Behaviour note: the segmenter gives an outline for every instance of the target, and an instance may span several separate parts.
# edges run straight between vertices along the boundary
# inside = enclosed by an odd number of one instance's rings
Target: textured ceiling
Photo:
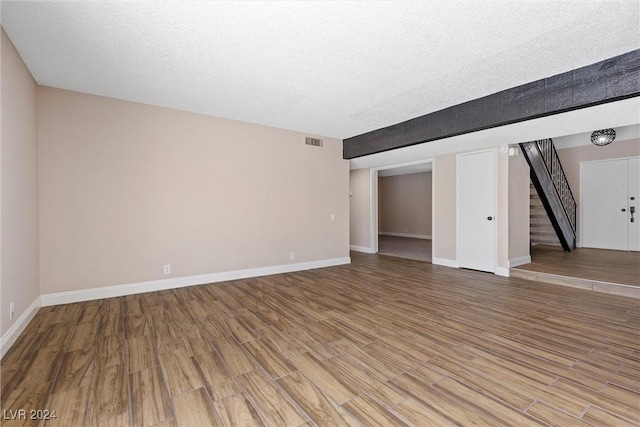
[[[556,149],[562,149],[588,145],[591,145],[591,135],[592,131],[586,132],[553,138],[553,142]],[[615,127],[616,136],[614,142],[635,139],[640,139],[640,126],[638,123],[633,125]],[[638,121],[640,121],[640,117],[638,117]]]
[[[568,70],[640,48],[640,14],[638,1],[484,1],[378,2],[2,2],[2,24],[39,84],[340,138],[346,138]]]

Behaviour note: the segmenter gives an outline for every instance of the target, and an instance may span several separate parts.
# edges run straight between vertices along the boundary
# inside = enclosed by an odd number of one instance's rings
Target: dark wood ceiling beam
[[[343,158],[349,159],[463,134],[552,115],[628,98],[640,96],[640,50],[636,50],[584,67],[512,88],[425,115],[397,124],[345,139],[343,143]]]

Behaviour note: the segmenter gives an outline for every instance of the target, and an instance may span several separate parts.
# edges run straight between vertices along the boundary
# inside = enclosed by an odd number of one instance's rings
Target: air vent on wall
[[[309,137],[306,137],[305,140],[305,144],[308,145],[320,147],[323,147],[323,140],[321,139]]]

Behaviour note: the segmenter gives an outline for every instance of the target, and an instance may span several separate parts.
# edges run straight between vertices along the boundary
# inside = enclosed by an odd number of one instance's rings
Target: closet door
[[[495,181],[496,167],[496,151],[489,151],[462,155],[458,155],[457,185],[457,203],[458,262],[460,267],[490,272],[495,272],[495,250],[496,246],[495,227],[496,222],[495,217],[496,185]]]

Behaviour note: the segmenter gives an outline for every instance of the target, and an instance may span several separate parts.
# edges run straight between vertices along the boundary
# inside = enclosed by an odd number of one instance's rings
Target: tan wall
[[[580,227],[580,162],[603,160],[639,156],[640,156],[640,139],[633,139],[629,140],[615,141],[609,145],[600,147],[593,144],[557,150],[559,157],[573,193],[576,200],[577,208],[577,220],[578,228]],[[580,235],[580,231],[578,230],[578,239]]]
[[[1,177],[1,226],[1,249],[0,331],[3,335],[39,296],[38,209],[38,169],[36,84],[9,38],[2,28],[1,33]],[[9,302],[15,302],[15,315],[13,320],[9,320]]]
[[[497,229],[496,250],[496,267],[508,268],[509,264],[509,157],[506,152],[502,153],[498,152],[496,165],[497,171],[497,212],[496,225]]]
[[[529,240],[530,238],[530,172],[529,167],[522,153],[517,156],[509,157],[508,201],[508,211],[509,219],[508,223],[509,233],[509,259],[512,259],[529,256],[530,252]]]
[[[41,256],[41,293],[45,294],[162,279],[345,257],[349,255],[348,161],[342,159],[342,144],[340,140],[325,138],[323,148],[307,146],[301,133],[40,86],[38,99],[40,158]],[[172,274],[163,276],[163,264],[172,265]],[[295,261],[289,261],[289,252],[295,252]]]
[[[433,257],[450,260],[457,260],[457,245],[456,241],[457,237],[456,210],[456,154],[437,157],[434,161],[433,181],[434,207],[433,213],[434,217],[434,228],[432,232],[433,238]]]
[[[381,187],[381,182],[379,177],[379,179],[377,188],[378,192],[377,195],[378,199],[377,220],[377,228],[379,234],[380,230],[384,230],[383,225],[383,217],[384,213],[383,204],[384,203],[382,194],[383,190]]]
[[[349,190],[351,194],[350,201],[350,245],[365,248],[370,248],[372,243],[371,236],[371,192],[370,169],[350,170],[349,179]]]
[[[379,178],[379,196],[378,200],[379,212],[379,232],[413,234],[411,235],[431,236],[432,222],[432,172],[427,172],[385,177]]]

